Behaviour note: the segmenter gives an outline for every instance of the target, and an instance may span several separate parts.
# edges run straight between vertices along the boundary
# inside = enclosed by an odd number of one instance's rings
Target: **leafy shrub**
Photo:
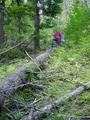
[[[71,45],[74,44],[78,44],[82,37],[85,37],[88,33],[89,35],[89,28],[90,20],[90,16],[89,12],[90,14],[90,9],[88,8],[83,7],[78,4],[76,4],[72,11],[72,13],[71,13],[69,22],[66,27],[65,29],[65,33],[66,37],[68,40],[68,44],[72,43],[71,44]]]

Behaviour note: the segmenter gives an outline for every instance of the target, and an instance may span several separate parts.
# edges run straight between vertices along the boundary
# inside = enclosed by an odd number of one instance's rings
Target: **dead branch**
[[[4,54],[17,47],[20,46],[20,45],[25,43],[26,41],[25,39],[24,41],[22,41],[16,45],[7,49],[4,51],[0,53],[0,56]],[[27,40],[28,44],[31,44],[32,40],[28,42]]]
[[[19,46],[26,41],[23,41],[21,42],[16,45],[12,47],[11,47],[8,49],[0,53],[0,55],[4,54],[9,51]]]
[[[77,88],[77,89],[63,97],[62,97],[54,102],[44,107],[39,110],[32,112],[22,118],[21,120],[36,120],[43,116],[44,116],[50,113],[51,110],[61,106],[67,101],[68,101],[74,98],[79,95],[86,90],[87,90],[87,89],[86,85],[90,84],[90,82],[88,83],[84,86],[83,85]]]
[[[43,85],[39,85],[31,83],[25,83],[27,84],[22,84],[16,87],[13,87],[14,90],[15,88],[15,90],[24,88],[29,87],[32,89],[36,89],[43,90],[45,87]]]
[[[12,111],[5,106],[3,106],[3,110],[4,108],[8,113],[9,111],[9,113],[13,118],[14,119],[16,120],[16,118]]]
[[[39,66],[34,59],[30,56],[26,50],[25,51],[26,55],[29,57],[36,66],[40,71],[42,74],[42,71]]]

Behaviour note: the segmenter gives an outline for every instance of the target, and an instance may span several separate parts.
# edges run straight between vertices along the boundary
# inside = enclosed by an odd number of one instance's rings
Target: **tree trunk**
[[[2,1],[0,4],[0,48],[3,46],[5,41],[4,40],[4,8],[5,4],[3,0]]]
[[[6,98],[13,94],[16,90],[17,87],[18,89],[18,86],[23,85],[21,84],[25,83],[25,78],[27,77],[26,70],[27,72],[27,68],[31,67],[34,71],[35,70],[37,69],[37,65],[36,67],[34,63],[34,66],[31,62],[29,63],[24,65],[15,72],[11,74],[3,80],[0,80],[0,106],[2,109],[4,102],[5,98]],[[45,52],[47,53],[44,53],[35,58],[35,61],[38,63],[36,64],[41,64],[48,58],[49,54],[49,52]]]
[[[40,118],[41,117],[48,115],[52,109],[62,106],[65,102],[70,100],[81,94],[83,91],[87,90],[87,87],[83,85],[77,88],[77,89],[63,97],[62,97],[54,102],[48,105],[47,105],[39,110],[35,111],[32,112],[22,118],[21,120],[36,120]],[[89,83],[86,85],[90,84],[90,81]]]
[[[39,0],[35,1],[37,0],[34,0],[34,4],[35,18],[35,25],[34,38],[34,50],[37,51],[35,50],[40,49],[40,36],[39,34],[40,30],[39,32],[40,26],[40,21],[39,8],[37,5],[38,1]]]
[[[21,14],[17,14],[17,16],[15,20],[16,24],[16,27],[17,39],[19,42],[21,40],[21,36],[20,35],[22,30],[21,26],[22,26],[21,22],[22,24],[22,16],[19,15]],[[18,7],[21,6],[22,1],[20,0],[16,0],[17,5]],[[14,5],[14,4],[13,3],[13,5]]]
[[[67,22],[69,18],[69,14],[72,9],[72,8],[76,2],[76,0],[63,0],[63,17],[65,18],[63,18],[65,22]]]

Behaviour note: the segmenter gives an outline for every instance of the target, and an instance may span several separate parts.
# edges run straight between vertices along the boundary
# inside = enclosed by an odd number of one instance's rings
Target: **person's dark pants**
[[[61,41],[56,41],[54,38],[52,41],[52,47],[60,47],[61,43]]]

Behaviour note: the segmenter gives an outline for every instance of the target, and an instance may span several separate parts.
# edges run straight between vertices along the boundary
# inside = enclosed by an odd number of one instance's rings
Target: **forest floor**
[[[54,52],[50,55],[48,60],[42,65],[41,65],[39,70],[36,73],[31,70],[28,71],[28,77],[27,81],[30,82],[37,84],[40,84],[44,86],[44,90],[43,91],[39,90],[31,90],[30,88],[26,88],[18,91],[15,94],[5,101],[5,103],[9,111],[4,111],[1,113],[0,120],[10,120],[14,119],[18,120],[19,119],[24,115],[28,113],[33,109],[39,109],[52,102],[69,93],[77,88],[78,86],[83,85],[89,81],[90,79],[90,55],[89,51],[87,55],[86,51],[87,49],[90,45],[90,43],[83,44],[81,43],[83,45],[74,46],[70,49],[65,46],[67,45],[63,45],[62,47],[54,49]],[[66,102],[62,107],[58,107],[58,109],[51,111],[50,115],[47,116],[47,118],[43,118],[40,120],[78,120],[79,115],[80,116],[90,116],[90,90],[88,90],[76,98],[69,102]],[[29,61],[30,60],[24,59],[18,60],[18,59],[8,64],[0,65],[0,79],[4,78],[4,77],[13,72],[23,64]],[[22,107],[19,106],[22,105]],[[72,117],[72,119],[69,118]]]

